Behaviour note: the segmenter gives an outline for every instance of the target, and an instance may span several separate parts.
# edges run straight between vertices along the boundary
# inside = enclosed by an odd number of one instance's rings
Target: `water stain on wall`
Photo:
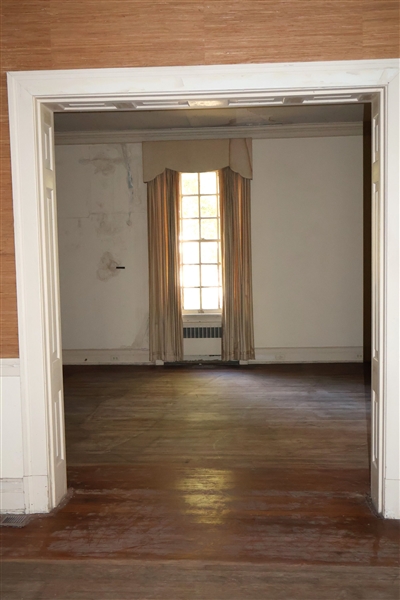
[[[123,160],[127,173],[127,184],[129,189],[132,190],[133,188],[133,179],[131,169],[131,159],[129,151],[128,146],[127,144],[121,144],[121,148],[122,152]]]
[[[94,157],[90,158],[83,158],[79,159],[79,163],[84,165],[88,164],[94,166],[94,174],[100,173],[107,176],[115,172],[116,165],[124,164],[124,157],[113,158],[109,157],[105,152],[99,151]]]
[[[100,212],[98,213],[91,213],[90,217],[94,222],[96,230],[97,235],[102,236],[114,237],[122,233],[123,229],[123,225],[125,218],[124,213],[119,213],[109,214]]]
[[[96,273],[97,277],[100,281],[106,281],[119,274],[118,268],[117,270],[118,263],[110,252],[105,252],[102,256],[100,260],[98,268]]]

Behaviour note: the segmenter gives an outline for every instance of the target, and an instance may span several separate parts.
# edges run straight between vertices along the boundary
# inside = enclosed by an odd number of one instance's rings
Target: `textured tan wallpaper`
[[[13,228],[5,71],[54,69],[242,63],[366,59],[399,57],[399,0],[222,0],[186,0],[175,2],[166,0],[2,0],[1,147],[1,330],[1,357],[17,357],[18,353]]]

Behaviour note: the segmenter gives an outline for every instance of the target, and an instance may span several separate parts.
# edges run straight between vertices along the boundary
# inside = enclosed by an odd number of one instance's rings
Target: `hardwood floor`
[[[343,598],[399,599],[399,546],[400,523],[377,518],[369,507],[369,382],[361,365],[277,365],[246,367],[69,367],[65,369],[65,399],[69,495],[65,504],[49,516],[36,517],[23,529],[2,528],[2,598],[28,600],[54,598],[68,599],[137,598],[284,599]]]

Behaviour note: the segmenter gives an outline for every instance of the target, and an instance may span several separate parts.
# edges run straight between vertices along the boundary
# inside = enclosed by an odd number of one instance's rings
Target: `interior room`
[[[364,339],[371,335],[363,330],[363,163],[370,160],[363,143],[364,104],[345,105],[227,108],[223,109],[93,113],[55,113],[56,160],[63,355],[64,364],[145,364],[149,363],[148,315],[149,311],[148,250],[146,185],[143,181],[142,140],[186,139],[249,136],[252,142],[253,170],[251,185],[251,235],[255,362],[363,362]],[[184,360],[219,358],[221,354],[220,341],[185,339]],[[202,313],[184,315],[184,323],[220,325],[220,316]]]

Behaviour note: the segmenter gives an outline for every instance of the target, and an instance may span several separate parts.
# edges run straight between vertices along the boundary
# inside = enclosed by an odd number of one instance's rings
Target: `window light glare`
[[[220,239],[218,181],[216,172],[205,172],[203,173],[181,173],[180,237],[181,275],[183,310],[199,312],[220,310],[222,293],[221,284],[221,262]]]
[[[228,106],[228,101],[226,100],[214,99],[206,99],[204,100],[189,100],[188,103],[189,107],[194,108],[207,108],[224,107]]]

